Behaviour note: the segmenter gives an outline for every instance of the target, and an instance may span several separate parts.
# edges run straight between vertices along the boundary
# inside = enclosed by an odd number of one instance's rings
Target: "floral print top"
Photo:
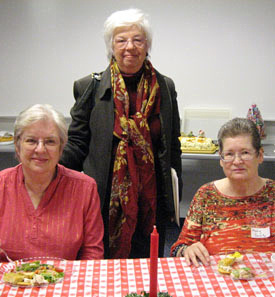
[[[266,184],[257,192],[251,196],[237,197],[233,197],[227,196],[218,191],[213,182],[207,183],[200,188],[195,195],[192,201],[182,229],[178,239],[173,245],[171,249],[171,256],[176,256],[178,250],[182,247],[186,247],[198,241],[202,242],[207,249],[210,255],[219,254],[237,251],[246,253],[253,252],[275,252],[275,181],[267,179]],[[265,235],[258,235],[259,232]]]

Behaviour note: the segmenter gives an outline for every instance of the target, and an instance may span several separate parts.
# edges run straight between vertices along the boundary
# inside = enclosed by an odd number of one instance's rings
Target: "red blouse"
[[[59,164],[57,168],[57,176],[48,187],[36,210],[32,203],[24,184],[24,178],[22,170],[22,164],[18,166],[0,171],[0,245],[8,254],[10,258],[14,260],[22,258],[42,256],[46,256],[57,257],[67,259],[98,259],[103,258],[103,226],[100,208],[100,202],[95,181],[93,179],[82,173],[68,169]],[[0,261],[6,261],[5,256],[0,253]]]

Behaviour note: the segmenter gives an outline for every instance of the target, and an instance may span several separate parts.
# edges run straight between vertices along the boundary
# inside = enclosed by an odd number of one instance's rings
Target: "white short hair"
[[[110,60],[113,55],[113,51],[112,47],[114,31],[120,27],[130,27],[135,25],[139,28],[144,31],[146,38],[148,47],[148,51],[150,51],[152,44],[152,34],[151,27],[149,21],[147,17],[141,10],[132,8],[127,10],[117,11],[111,14],[107,19],[104,24],[104,37],[108,59]]]

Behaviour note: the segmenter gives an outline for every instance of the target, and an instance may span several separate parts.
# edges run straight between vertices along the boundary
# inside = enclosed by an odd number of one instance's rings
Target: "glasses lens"
[[[245,161],[248,161],[253,159],[254,153],[252,152],[242,152],[241,155],[241,159]]]
[[[127,43],[127,40],[115,40],[115,44],[117,48],[121,49],[125,47]]]
[[[133,44],[137,47],[141,47],[140,48],[144,46],[145,42],[145,40],[140,38],[136,38],[133,40]]]
[[[221,159],[226,162],[229,162],[233,161],[234,157],[234,154],[227,152],[221,154]]]

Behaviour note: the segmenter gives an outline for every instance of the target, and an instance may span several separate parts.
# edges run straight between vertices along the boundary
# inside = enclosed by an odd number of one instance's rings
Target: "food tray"
[[[215,145],[211,150],[207,150],[195,149],[191,149],[181,148],[182,153],[190,153],[205,154],[213,154],[217,151],[217,147]]]

